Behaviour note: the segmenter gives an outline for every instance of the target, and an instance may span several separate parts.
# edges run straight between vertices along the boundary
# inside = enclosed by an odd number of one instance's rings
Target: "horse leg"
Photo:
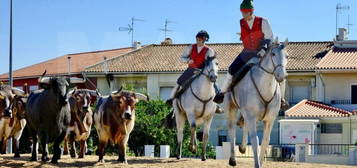
[[[179,114],[178,115],[177,114],[175,118],[176,120],[177,136],[178,145],[176,149],[177,159],[181,159],[182,148],[183,138],[183,132],[185,124],[185,120],[184,116],[183,116]]]
[[[68,155],[68,137],[67,135],[64,139],[64,143],[63,146],[64,144],[63,155]]]
[[[193,115],[188,115],[188,119],[190,126],[191,133],[191,137],[190,141],[189,150],[194,154],[196,154],[197,150],[197,144],[196,131],[196,127],[195,116]]]
[[[256,168],[260,168],[261,166],[259,156],[259,140],[257,135],[256,124],[256,120],[253,118],[247,118],[245,124],[247,124],[248,125],[249,133],[250,138],[254,155],[255,167]]]
[[[239,149],[240,153],[244,154],[246,152],[246,148],[248,139],[248,129],[247,124],[244,124],[243,127],[243,131],[242,142],[240,146],[239,144]]]
[[[202,149],[201,160],[204,161],[206,160],[206,153],[207,143],[208,145],[209,132],[211,124],[213,117],[213,115],[209,120],[204,123],[203,128],[203,138]],[[213,112],[212,114],[214,114]]]
[[[229,161],[229,165],[234,166],[236,166],[237,165],[235,156],[236,156],[235,150],[236,138],[236,128],[235,128],[237,120],[236,114],[237,110],[237,108],[232,104],[231,97],[228,93],[227,95],[224,99],[224,108],[226,112],[226,116],[228,120],[228,133],[229,133],[231,153]]]
[[[266,150],[267,147],[270,141],[270,136],[273,125],[273,123],[270,119],[269,121],[263,121],[264,123],[264,133],[262,142],[260,150],[261,150],[260,153],[260,164],[262,165]]]

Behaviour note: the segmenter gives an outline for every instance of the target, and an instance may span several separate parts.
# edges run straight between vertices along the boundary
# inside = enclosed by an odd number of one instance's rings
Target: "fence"
[[[309,144],[309,150],[308,154],[311,155],[337,155],[348,156],[349,154],[349,148],[354,145],[346,144]]]
[[[295,145],[293,144],[281,144],[277,145],[269,145],[267,148],[265,158],[270,159],[277,161],[286,161],[291,160],[293,155],[295,155]],[[237,157],[240,158],[253,158],[254,156],[254,154],[251,146],[249,145],[248,145],[244,154],[243,154],[238,151],[237,152]]]

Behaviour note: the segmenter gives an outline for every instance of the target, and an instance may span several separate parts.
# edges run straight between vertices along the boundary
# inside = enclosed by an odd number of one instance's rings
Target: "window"
[[[336,124],[321,124],[321,133],[330,134],[341,134],[342,132],[342,124],[338,123]]]
[[[352,85],[351,88],[351,104],[357,104],[357,85]]]
[[[162,100],[166,100],[170,98],[171,92],[173,88],[174,87],[160,87],[160,97]]]
[[[308,85],[293,85],[292,87],[291,85],[290,92],[290,104],[296,104],[300,102],[301,100],[306,99],[310,99],[310,86]]]
[[[228,133],[227,130],[219,130],[218,133],[218,146],[222,146],[223,142],[227,142],[227,137]]]

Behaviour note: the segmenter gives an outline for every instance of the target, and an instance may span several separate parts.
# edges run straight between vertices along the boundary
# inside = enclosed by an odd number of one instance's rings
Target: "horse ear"
[[[275,44],[279,44],[279,40],[277,36],[274,41]]]
[[[286,38],[283,44],[285,47],[287,46],[289,42],[288,43],[288,38]]]

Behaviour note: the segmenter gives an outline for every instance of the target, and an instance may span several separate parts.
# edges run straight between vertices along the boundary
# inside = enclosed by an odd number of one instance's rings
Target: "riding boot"
[[[173,101],[177,96],[177,95],[181,89],[181,86],[178,84],[176,84],[176,85],[173,89],[171,93],[170,97],[167,101],[166,99],[166,104],[170,106],[172,106]]]
[[[284,98],[281,98],[281,110],[286,111],[284,110],[288,110],[290,105],[289,104]]]
[[[232,74],[231,76],[228,72],[227,75],[225,83],[224,82],[222,89],[220,90],[222,91],[217,94],[216,95],[214,99],[214,102],[218,103],[216,104],[221,104],[223,102],[224,98],[224,94],[228,91],[229,91],[230,86],[232,82],[232,77],[233,79]]]

